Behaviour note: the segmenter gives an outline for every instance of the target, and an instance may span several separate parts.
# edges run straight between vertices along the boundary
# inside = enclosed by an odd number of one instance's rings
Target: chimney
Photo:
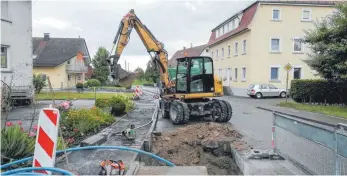
[[[190,48],[194,47],[193,46],[192,42],[190,45]]]
[[[187,49],[185,48],[187,47],[183,47],[183,50]]]
[[[49,37],[50,33],[44,33],[44,41],[48,41],[49,39]]]

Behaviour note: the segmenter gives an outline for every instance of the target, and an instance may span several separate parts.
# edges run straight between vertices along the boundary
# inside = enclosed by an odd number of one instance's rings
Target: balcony
[[[82,66],[70,65],[66,65],[66,72],[69,73],[87,73],[88,71],[88,67],[86,66]]]

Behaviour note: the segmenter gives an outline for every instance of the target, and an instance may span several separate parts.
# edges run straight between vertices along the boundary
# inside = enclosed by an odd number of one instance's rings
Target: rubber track
[[[224,100],[219,100],[222,102],[226,105],[227,109],[227,114],[228,114],[226,118],[225,118],[223,122],[228,122],[232,117],[232,108],[229,102],[228,102]]]
[[[228,109],[226,104],[220,100],[214,100],[216,104],[217,102],[221,107],[222,112],[221,113],[221,117],[216,119],[217,122],[225,122],[225,121],[228,117],[228,113],[227,109]]]
[[[190,115],[190,110],[188,106],[185,102],[180,102],[181,105],[184,111],[184,117],[182,121],[183,125],[184,124],[188,123]]]
[[[174,100],[171,104],[171,106],[172,106],[176,107],[177,113],[177,118],[174,120],[172,120],[171,116],[170,118],[173,124],[176,124],[174,125],[182,123],[184,116],[184,110],[182,106],[181,106],[179,102],[175,101]],[[171,110],[171,107],[170,108]]]

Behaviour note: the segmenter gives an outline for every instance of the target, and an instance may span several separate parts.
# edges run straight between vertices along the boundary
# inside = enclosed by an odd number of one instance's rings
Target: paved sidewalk
[[[269,111],[274,111],[299,117],[304,118],[315,121],[317,121],[325,123],[332,125],[337,125],[335,124],[342,123],[347,124],[347,119],[341,118],[343,117],[338,117],[330,116],[318,113],[310,112],[288,108],[276,106],[268,105],[258,105],[257,108]]]

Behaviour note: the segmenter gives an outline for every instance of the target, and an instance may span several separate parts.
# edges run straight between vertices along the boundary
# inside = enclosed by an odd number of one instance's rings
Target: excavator
[[[119,85],[128,86],[136,77],[136,75],[127,76],[119,72],[120,66],[118,62],[123,51],[130,39],[130,35],[134,27],[147,50],[153,62],[159,70],[160,78],[159,88],[160,92],[160,98],[159,103],[162,117],[171,119],[173,124],[182,124],[187,123],[192,116],[202,117],[211,116],[213,121],[220,122],[228,122],[232,116],[232,106],[226,101],[213,98],[223,96],[223,89],[222,82],[218,77],[214,75],[213,66],[213,58],[202,56],[188,57],[186,52],[183,57],[177,59],[177,66],[173,69],[168,67],[168,53],[164,48],[164,44],[158,41],[148,28],[144,25],[136,15],[132,8],[123,18],[120,23],[119,28],[114,39],[110,57],[106,59],[109,65],[110,77],[114,84]],[[115,49],[113,54],[114,47]]]

